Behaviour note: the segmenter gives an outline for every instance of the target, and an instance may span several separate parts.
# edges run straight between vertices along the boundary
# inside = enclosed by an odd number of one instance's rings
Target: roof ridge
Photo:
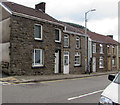
[[[24,15],[32,16],[38,18],[46,20],[50,22],[56,23],[60,24],[60,22],[56,19],[48,14],[43,12],[44,11],[37,10],[34,8],[33,8],[26,6],[16,3],[12,2],[3,2],[3,5],[13,12],[14,14],[14,12],[23,14]]]

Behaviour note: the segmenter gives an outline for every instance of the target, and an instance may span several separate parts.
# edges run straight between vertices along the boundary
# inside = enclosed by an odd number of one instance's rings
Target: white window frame
[[[96,53],[96,43],[93,43],[93,53]]]
[[[79,44],[81,44],[80,39],[78,36],[76,39],[76,48],[79,49],[81,45]],[[77,44],[78,42],[78,46]]]
[[[104,57],[102,56],[101,55],[99,59],[99,68],[104,68],[104,61]],[[102,67],[101,64],[100,63],[103,63],[102,65],[103,65]]]
[[[81,53],[77,52],[76,54],[75,52],[75,58],[76,56],[79,57],[79,62],[76,61],[75,62],[76,58],[74,61],[74,66],[80,66],[81,64]],[[75,63],[77,62],[77,64]]]
[[[103,54],[103,44],[100,44],[100,54]]]
[[[112,46],[112,53],[115,54],[115,46]]]
[[[64,37],[64,47],[69,47],[69,35],[65,34]],[[65,37],[67,40],[67,45],[65,45]]]
[[[33,56],[33,62],[32,66],[35,67],[40,67],[44,66],[44,58],[43,49],[34,49]],[[40,64],[36,64],[35,61],[35,51],[37,50],[41,52],[40,54],[40,58],[42,62],[42,64],[38,63]]]
[[[109,55],[110,51],[110,45],[107,45],[107,52]]]
[[[37,40],[43,40],[43,26],[40,24],[35,24],[34,27],[34,39]],[[36,38],[35,35],[35,26],[37,26],[41,27],[41,38]]]
[[[113,57],[112,60],[112,65],[115,66],[116,64],[115,60],[116,61],[115,59],[117,59]]]
[[[56,40],[54,41],[60,43],[61,41],[61,30],[57,28],[54,29],[59,31],[59,40],[54,39]],[[56,35],[56,34],[55,33],[55,35]],[[56,36],[55,37],[56,39]]]
[[[64,64],[65,65],[70,65],[69,64],[69,52],[68,51],[64,51],[64,60],[63,58],[64,62],[63,60]],[[65,58],[66,54],[68,56],[68,60],[67,64],[65,62]]]

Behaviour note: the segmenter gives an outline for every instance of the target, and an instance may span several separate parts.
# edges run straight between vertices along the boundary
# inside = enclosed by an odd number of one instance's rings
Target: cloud
[[[93,21],[95,20],[93,20],[88,22],[88,28],[93,31],[104,35],[113,35],[115,40],[118,40],[118,18],[104,18],[106,19],[98,20]]]
[[[91,9],[95,8],[96,10],[96,12],[92,12],[88,14],[88,21],[89,19],[88,25],[91,30],[97,32],[97,33],[106,34],[112,34],[117,35],[117,21],[116,21],[118,17],[118,1],[120,0],[63,0],[65,1],[61,0],[9,0],[27,6],[34,8],[34,5],[39,3],[42,2],[46,2],[46,12],[50,15],[59,20],[60,20],[77,23],[78,24],[84,25],[84,20],[85,20],[84,16],[85,12]]]

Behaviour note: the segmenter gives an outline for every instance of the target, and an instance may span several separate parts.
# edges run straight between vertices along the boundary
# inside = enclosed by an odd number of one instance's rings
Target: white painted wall
[[[92,56],[92,42],[91,38],[88,38],[88,63],[89,61]]]
[[[0,54],[2,54],[2,59],[0,59],[0,63],[1,65],[1,61],[8,62],[10,62],[9,49],[10,45],[9,41],[8,43],[1,43],[0,46]]]
[[[1,35],[0,33],[0,37],[2,37],[2,40],[0,40],[0,43],[6,43],[10,41],[9,38],[10,40],[10,26],[9,28],[10,22],[10,18],[8,18],[6,19],[1,22],[0,23],[0,30],[2,30],[1,34],[2,33]]]
[[[0,6],[0,15],[1,13],[0,18],[0,65],[2,61],[6,62],[10,62],[10,58],[9,54],[10,50],[9,52],[10,42],[10,26],[9,28],[10,24],[10,15],[5,9]]]

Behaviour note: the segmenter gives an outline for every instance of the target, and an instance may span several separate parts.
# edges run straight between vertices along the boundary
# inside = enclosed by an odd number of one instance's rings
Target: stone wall
[[[112,70],[116,70],[117,67],[117,65],[115,65],[114,67],[112,66],[112,58],[114,56],[117,57],[117,53],[115,52],[115,54],[112,53],[112,45],[111,44],[106,44],[106,43],[98,43],[98,42],[96,42],[96,53],[93,53],[93,57],[96,57],[96,70],[97,70],[97,72],[104,72],[104,71],[109,71],[108,69],[108,59],[110,58],[111,60],[110,62],[111,62],[111,70],[110,71]],[[100,56],[103,56],[104,59],[104,68],[99,68],[99,58],[100,58]],[[103,44],[103,54],[100,54],[100,44]],[[110,48],[111,50],[110,50],[110,53],[108,53],[107,45],[110,45]],[[117,59],[116,59],[117,60]],[[116,64],[117,64],[117,63]]]
[[[61,49],[61,43],[55,43],[55,28],[59,28],[59,29],[63,30],[63,27],[55,25],[48,23],[38,21],[29,19],[16,16],[11,16],[11,23],[10,44],[10,66],[9,70],[5,71],[11,75],[38,75],[49,74],[53,74],[54,72],[54,56],[56,49]],[[37,48],[39,49],[43,49],[44,53],[44,65],[43,67],[33,68],[32,66],[32,62],[33,50]],[[41,24],[43,27],[43,40],[41,41],[36,41],[34,38],[34,24]]]
[[[62,47],[63,45],[62,54],[63,55],[64,55],[64,51],[68,51],[69,53],[69,71],[70,69],[69,73],[72,74],[78,74],[85,73],[85,43],[84,45],[85,41],[85,37],[81,36],[74,35],[72,34],[68,34],[69,36],[69,44],[70,44],[68,48],[64,48],[64,44],[63,43]],[[74,65],[75,63],[75,53],[77,52],[81,53],[81,65],[80,66],[76,66]],[[78,36],[81,40],[81,48],[80,49],[76,49],[76,39]],[[64,68],[64,65],[62,65],[62,68]],[[63,60],[63,56],[62,55],[62,57]]]

